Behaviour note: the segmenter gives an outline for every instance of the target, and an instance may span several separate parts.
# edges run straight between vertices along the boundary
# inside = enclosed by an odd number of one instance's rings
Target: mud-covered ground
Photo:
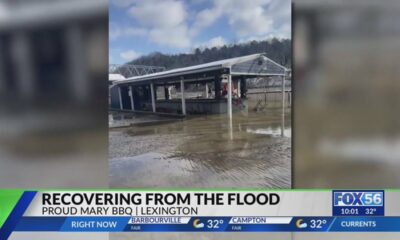
[[[286,114],[284,125],[284,137],[281,136],[282,124],[281,112],[277,110],[268,110],[265,112],[233,115],[232,125],[227,119],[226,115],[196,116],[184,120],[178,119],[173,120],[164,118],[156,119],[152,116],[150,121],[144,124],[141,116],[137,126],[133,117],[129,127],[110,128],[109,139],[109,168],[110,186],[118,188],[165,187],[246,188],[289,188],[291,180],[291,136],[290,109]],[[114,114],[109,115],[114,123],[122,116]]]

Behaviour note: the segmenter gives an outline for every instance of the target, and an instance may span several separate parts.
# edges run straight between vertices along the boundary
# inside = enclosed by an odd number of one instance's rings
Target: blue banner
[[[31,231],[88,232],[400,232],[400,217],[290,217],[290,223],[244,223],[240,224],[231,222],[235,217],[191,217],[188,223],[174,224],[130,224],[131,217],[23,217],[19,222],[14,231]],[[263,218],[274,219],[270,217],[245,217],[248,218]]]

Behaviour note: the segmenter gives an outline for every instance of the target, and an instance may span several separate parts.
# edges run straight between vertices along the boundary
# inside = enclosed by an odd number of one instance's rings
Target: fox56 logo
[[[382,191],[334,191],[333,194],[333,201],[334,201],[333,205],[338,207],[355,206],[378,207],[383,206],[384,204],[384,192]]]

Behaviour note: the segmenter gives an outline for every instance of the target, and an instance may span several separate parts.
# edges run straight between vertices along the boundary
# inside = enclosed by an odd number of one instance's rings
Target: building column
[[[152,110],[155,114],[156,110],[155,96],[154,89],[154,85],[152,82],[150,85],[151,94],[152,106]]]
[[[241,77],[240,82],[240,94],[242,98],[246,98],[247,88],[246,83],[246,79],[243,77]]]
[[[241,98],[241,79],[238,79],[237,82],[237,88],[238,98]]]
[[[180,82],[181,94],[182,110],[182,114],[185,115],[186,115],[186,107],[185,100],[184,87],[184,83],[182,79]]]
[[[217,99],[217,100],[221,98],[221,81],[220,76],[215,76],[215,99]]]
[[[173,87],[172,86],[168,86],[168,93],[169,99],[170,101],[172,99],[171,95],[172,97],[172,89]]]
[[[164,90],[165,100],[169,100],[170,97],[169,88],[168,86],[164,86]]]
[[[131,110],[134,111],[135,109],[134,105],[133,86],[130,86],[129,89],[130,94],[131,106]]]
[[[209,88],[207,82],[205,85],[205,97],[208,98],[209,98]]]
[[[285,73],[282,77],[282,94],[281,92],[282,98],[282,122],[281,135],[283,138],[284,134],[284,125],[285,109],[285,80],[286,70]]]
[[[282,111],[286,110],[285,109],[285,76],[282,76],[282,101],[281,99],[282,103]]]
[[[16,68],[16,73],[17,87],[22,98],[26,100],[30,100],[34,97],[36,85],[33,62],[32,59],[32,46],[27,34],[21,32],[15,34],[12,38],[11,52],[14,57],[13,60],[13,64]]]
[[[123,110],[122,94],[121,86],[118,86],[119,99],[120,109]]]
[[[71,87],[74,99],[80,102],[88,100],[89,96],[89,81],[87,71],[87,67],[85,59],[85,48],[82,29],[77,25],[69,26],[66,32],[66,41],[68,57],[68,67]]]
[[[5,62],[4,58],[5,54],[2,53],[3,49],[3,43],[1,39],[0,40],[0,92],[1,96],[4,96],[4,94],[6,91],[7,86],[6,82],[5,67]]]
[[[227,92],[228,90],[227,106],[227,110],[229,119],[232,119],[232,78],[231,74],[228,74],[228,87]]]

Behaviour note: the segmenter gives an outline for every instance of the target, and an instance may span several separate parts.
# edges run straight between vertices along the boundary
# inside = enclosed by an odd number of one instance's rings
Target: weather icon
[[[303,222],[303,219],[298,219],[296,222],[296,227],[300,229],[307,228],[308,224],[307,226],[307,223]]]
[[[202,223],[201,224],[200,219],[195,219],[193,222],[193,227],[197,229],[204,228],[204,223]]]

